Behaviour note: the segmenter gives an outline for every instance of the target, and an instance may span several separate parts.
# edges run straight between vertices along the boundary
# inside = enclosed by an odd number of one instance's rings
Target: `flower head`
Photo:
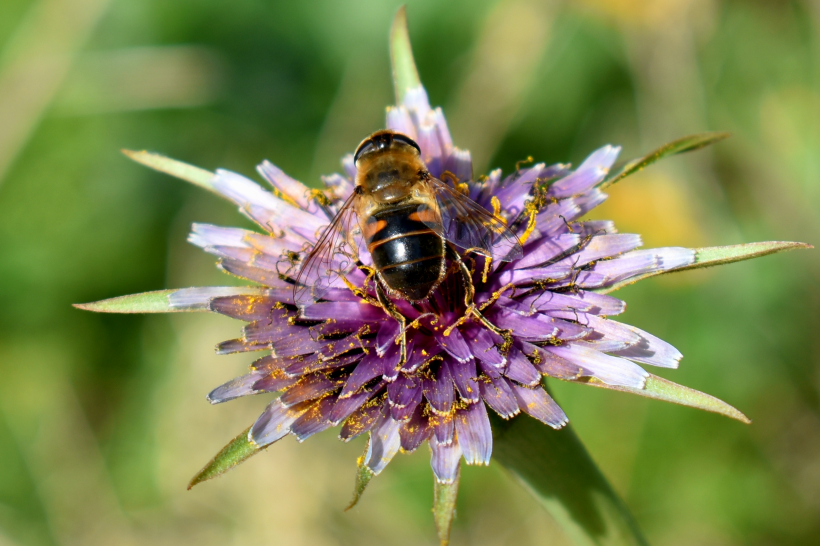
[[[409,68],[396,75],[398,104],[387,109],[386,127],[413,140],[430,176],[443,180],[452,191],[468,197],[517,237],[521,250],[506,261],[492,260],[469,249],[454,247],[443,280],[425,299],[414,303],[393,295],[390,311],[378,297],[371,257],[365,245],[354,246],[356,266],[330,278],[316,301],[304,302],[293,295],[305,260],[355,189],[357,170],[352,154],[343,158],[344,173],[323,177],[324,191],[311,189],[265,160],[257,169],[269,188],[230,171],[208,172],[145,152],[129,153],[135,160],[197,183],[234,202],[259,228],[252,230],[195,223],[188,241],[219,258],[219,268],[258,286],[196,288],[167,291],[84,306],[98,311],[177,311],[205,309],[247,322],[240,337],[218,344],[217,353],[260,352],[249,373],[215,388],[207,397],[214,405],[248,395],[280,393],[233,446],[239,451],[224,452],[194,480],[207,479],[290,434],[301,442],[328,428],[340,427],[339,437],[346,441],[367,433],[370,439],[360,467],[366,479],[381,472],[399,451],[412,452],[427,442],[432,452],[431,467],[439,485],[456,481],[461,458],[468,464],[489,465],[493,449],[490,411],[507,420],[522,412],[558,430],[569,420],[542,385],[544,376],[626,391],[717,411],[745,421],[745,416],[720,401],[650,375],[641,365],[675,368],[683,355],[670,344],[635,327],[610,319],[625,311],[625,302],[606,294],[628,283],[670,271],[733,261],[800,246],[794,243],[759,243],[755,246],[695,250],[677,247],[642,250],[640,235],[619,233],[611,222],[582,219],[606,198],[604,188],[665,155],[699,148],[725,135],[701,135],[679,140],[613,172],[620,148],[609,144],[593,152],[575,169],[566,164],[531,164],[504,175],[500,169],[476,177],[469,152],[455,147],[441,108],[431,108],[410,57]]]

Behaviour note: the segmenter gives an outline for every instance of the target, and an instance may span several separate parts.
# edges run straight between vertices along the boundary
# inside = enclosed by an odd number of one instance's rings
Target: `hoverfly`
[[[520,241],[504,222],[465,195],[429,173],[422,159],[419,146],[409,136],[383,129],[372,134],[358,146],[354,159],[357,170],[354,190],[303,262],[294,287],[294,302],[305,306],[321,298],[334,283],[358,265],[358,245],[353,241],[357,237],[365,243],[371,257],[376,278],[375,287],[379,305],[401,324],[401,364],[405,362],[404,318],[387,295],[395,296],[413,303],[425,300],[446,277],[446,256],[458,264],[465,284],[467,310],[489,326],[473,304],[472,276],[454,247],[481,254],[489,260],[512,261],[522,255]]]

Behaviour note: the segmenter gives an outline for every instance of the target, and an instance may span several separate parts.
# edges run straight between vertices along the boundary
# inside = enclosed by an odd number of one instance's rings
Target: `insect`
[[[354,190],[303,262],[294,287],[294,299],[297,304],[307,305],[319,299],[358,265],[358,247],[363,241],[371,257],[376,276],[375,288],[378,304],[401,325],[401,364],[405,362],[406,350],[404,339],[405,319],[392,302],[390,296],[401,298],[412,303],[425,300],[447,275],[446,257],[456,263],[465,285],[466,316],[471,314],[487,325],[492,326],[474,306],[472,277],[455,247],[486,256],[486,260],[511,261],[522,255],[521,243],[503,221],[459,191],[431,175],[423,162],[418,144],[405,135],[386,129],[372,134],[358,146],[354,159],[357,170]]]

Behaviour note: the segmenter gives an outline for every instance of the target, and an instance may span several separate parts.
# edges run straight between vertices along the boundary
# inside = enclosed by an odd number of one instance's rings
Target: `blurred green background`
[[[184,544],[395,545],[436,544],[427,450],[398,458],[373,483],[358,508],[344,514],[362,441],[342,445],[331,431],[300,445],[288,438],[226,476],[186,492],[187,481],[223,444],[250,424],[268,401],[259,396],[212,408],[204,398],[210,389],[243,372],[253,355],[214,356],[214,343],[236,336],[241,323],[211,315],[155,316],[94,315],[69,304],[157,289],[233,282],[214,268],[213,259],[184,242],[191,221],[248,226],[232,206],[200,190],[128,162],[118,149],[152,149],[209,169],[223,167],[250,175],[264,157],[313,186],[365,135],[383,125],[384,106],[391,102],[387,31],[399,2],[385,0],[292,2],[253,0],[2,0],[0,15],[0,545]],[[591,216],[616,219],[621,231],[642,233],[647,245],[705,246],[765,240],[819,241],[820,216],[820,3],[808,0],[590,0],[570,2],[525,0],[408,1],[408,16],[417,62],[433,104],[443,106],[458,145],[472,149],[478,170],[499,166],[508,171],[528,155],[547,162],[578,161],[603,143],[622,144],[627,159],[687,133],[725,129],[735,136],[707,150],[667,160],[611,189],[611,199]],[[750,426],[699,411],[576,385],[556,384],[553,389],[593,456],[630,506],[653,545],[814,545],[820,532],[820,348],[818,329],[820,258],[811,250],[643,282],[617,294],[630,303],[623,319],[670,341],[686,355],[679,370],[662,370],[663,377],[721,397],[754,419]],[[465,469],[452,544],[568,544],[555,523],[498,465]]]

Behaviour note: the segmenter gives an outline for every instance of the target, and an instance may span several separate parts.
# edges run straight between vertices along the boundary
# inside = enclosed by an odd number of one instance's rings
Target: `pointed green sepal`
[[[452,483],[442,483],[434,478],[434,499],[433,514],[441,546],[448,546],[450,538],[450,533],[452,522],[455,516],[456,504],[458,493],[460,474],[460,465]]]
[[[145,151],[135,151],[124,149],[121,152],[134,161],[153,169],[186,181],[210,191],[219,194],[213,186],[214,173],[200,168],[156,153]]]
[[[396,104],[401,104],[407,91],[413,89],[421,87],[421,83],[414,59],[411,46],[407,24],[406,7],[401,5],[395,16],[390,34],[390,51],[394,88],[396,99]]]
[[[180,290],[161,290],[112,298],[90,303],[74,304],[74,307],[89,311],[107,313],[162,313],[200,311],[207,311],[207,309],[199,308],[193,309],[173,306],[169,297]]]
[[[650,374],[643,389],[629,387],[609,385],[597,380],[592,380],[585,383],[593,386],[635,394],[649,398],[670,402],[723,415],[747,424],[751,424],[751,420],[738,410],[732,406],[715,397]]]
[[[815,247],[805,243],[795,242],[769,241],[727,246],[699,248],[693,249],[695,253],[695,260],[692,264],[669,270],[652,272],[636,277],[630,278],[616,284],[599,289],[593,289],[592,291],[603,294],[609,293],[649,277],[665,274],[726,264],[796,249],[810,249]]]
[[[244,286],[229,286],[227,287],[207,287],[163,290],[123,296],[82,304],[74,304],[74,307],[88,311],[108,313],[165,313],[210,311],[209,305],[212,298],[247,295],[263,295],[268,290],[262,287]]]
[[[345,509],[345,512],[353,508],[359,501],[371,479],[376,475],[366,464],[364,464],[371,440],[368,438],[363,454],[357,459],[357,467],[356,480],[354,488],[353,496],[349,504]]]
[[[729,137],[730,133],[716,132],[711,132],[687,136],[668,143],[660,147],[643,157],[630,161],[620,169],[603,180],[599,187],[604,188],[611,185],[661,159],[669,156],[687,152],[694,151]]]
[[[493,460],[501,464],[529,490],[562,528],[572,544],[587,546],[646,546],[647,544],[630,512],[596,465],[571,426],[556,431],[529,416],[521,415],[506,421],[490,412],[493,432]]]
[[[216,477],[232,469],[263,449],[250,441],[248,437],[250,431],[249,427],[225,446],[190,482],[188,486],[189,490],[196,485],[202,482]]]

